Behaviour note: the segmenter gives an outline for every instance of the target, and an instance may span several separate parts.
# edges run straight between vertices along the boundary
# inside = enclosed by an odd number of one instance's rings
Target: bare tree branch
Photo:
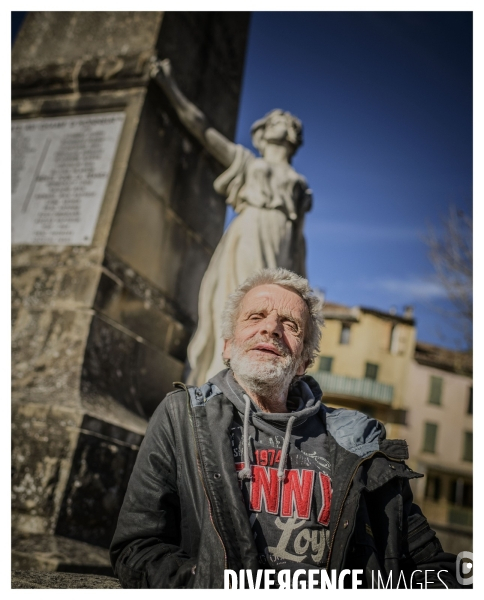
[[[463,212],[451,207],[447,216],[442,219],[443,231],[439,236],[434,227],[430,227],[424,241],[428,248],[428,256],[435,269],[437,278],[446,292],[448,299],[454,307],[454,315],[457,319],[466,345],[469,351],[472,347],[472,330],[473,308],[472,286],[473,270],[472,221],[470,217]]]

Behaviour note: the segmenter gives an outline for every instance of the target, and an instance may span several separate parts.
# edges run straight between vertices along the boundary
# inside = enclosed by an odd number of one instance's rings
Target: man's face
[[[302,358],[305,331],[309,314],[305,302],[297,293],[275,284],[266,284],[254,288],[247,293],[241,304],[233,338],[225,341],[223,357],[230,360],[235,373],[234,359],[246,369],[254,370],[263,376],[270,375],[273,371],[294,370],[293,375],[302,375],[307,367]]]

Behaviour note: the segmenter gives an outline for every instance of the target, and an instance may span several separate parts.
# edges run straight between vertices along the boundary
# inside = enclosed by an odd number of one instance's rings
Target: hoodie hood
[[[314,388],[319,394],[317,400],[309,384],[301,378],[291,386],[288,396],[287,404],[288,408],[296,408],[292,412],[284,413],[268,413],[261,410],[250,398],[243,388],[237,383],[231,370],[227,369],[214,377],[210,383],[215,384],[237,409],[243,417],[243,451],[245,467],[239,473],[239,479],[251,478],[251,461],[249,445],[249,423],[270,436],[273,432],[272,427],[284,432],[284,440],[278,470],[278,476],[279,480],[284,480],[284,470],[293,427],[302,424],[309,418],[319,413],[321,406],[320,399],[322,395],[320,388]]]
[[[296,426],[319,411],[328,432],[340,446],[360,457],[365,457],[379,449],[382,444],[389,444],[383,424],[359,411],[342,408],[337,409],[328,407],[320,402],[323,394],[317,382],[311,376],[307,375],[301,378],[290,388],[288,398],[288,408],[296,408],[295,412],[283,413],[266,413],[262,411],[249,399],[249,413],[248,418],[253,425],[268,434],[272,433],[271,426],[280,431],[286,429],[289,419],[294,418],[293,422]],[[223,393],[245,418],[248,395],[234,379],[231,369],[227,369],[219,373],[200,388],[189,388],[193,405],[202,404],[209,400],[212,396]]]
[[[294,417],[294,427],[300,424],[308,418],[318,413],[321,407],[321,401],[322,393],[317,383],[310,377],[304,377],[297,381],[289,389],[287,405],[291,412],[285,413],[269,413],[263,411],[249,398],[249,406],[250,410],[249,419],[253,426],[269,434],[273,433],[269,427],[274,426],[280,431],[285,429],[290,418]],[[245,415],[247,400],[243,397],[248,395],[236,381],[231,370],[227,369],[214,376],[211,380],[230,401],[242,415]]]

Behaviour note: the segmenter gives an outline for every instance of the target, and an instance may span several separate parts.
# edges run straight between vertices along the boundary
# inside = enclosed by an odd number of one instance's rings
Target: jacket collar
[[[402,459],[408,459],[408,448],[405,440],[387,440],[384,425],[375,419],[355,410],[330,408],[321,403],[321,416],[326,425],[327,431],[331,434],[338,445],[361,458],[364,458],[379,450],[393,458]],[[214,382],[210,381],[199,388],[188,388],[192,406],[197,406],[205,404],[212,398],[223,393]],[[323,395],[317,382],[311,376],[307,375],[300,379],[303,386],[308,387],[315,399],[320,399]],[[216,376],[218,377],[225,375],[225,371]]]

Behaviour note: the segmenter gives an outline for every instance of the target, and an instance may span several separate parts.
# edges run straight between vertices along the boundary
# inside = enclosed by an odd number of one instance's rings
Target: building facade
[[[356,409],[383,422],[386,428],[388,437],[405,439],[409,446],[409,467],[426,476],[412,482],[414,497],[436,531],[446,551],[458,553],[464,550],[472,550],[472,443],[473,439],[472,414],[473,410],[472,359],[468,354],[445,349],[416,341],[416,328],[411,309],[406,307],[402,316],[363,307],[349,307],[333,303],[325,303],[324,314],[325,322],[319,356],[310,371],[324,392],[323,401],[330,406]]]
[[[324,310],[325,323],[319,356],[311,369],[311,373],[320,384],[324,392],[324,402],[331,406],[341,406],[359,410],[380,420],[385,423],[389,436],[398,438],[400,425],[405,423],[405,405],[404,401],[409,369],[415,345],[415,324],[410,307],[401,316],[363,307],[350,307],[326,302]]]
[[[414,498],[429,519],[446,549],[457,553],[464,550],[472,550],[473,458],[473,397],[472,364],[470,357],[463,353],[447,350],[427,344],[417,343],[414,358],[411,365],[405,399],[407,414],[406,424],[403,428],[403,436],[408,442],[410,454],[409,465],[416,471],[423,473],[426,477],[413,481]]]

